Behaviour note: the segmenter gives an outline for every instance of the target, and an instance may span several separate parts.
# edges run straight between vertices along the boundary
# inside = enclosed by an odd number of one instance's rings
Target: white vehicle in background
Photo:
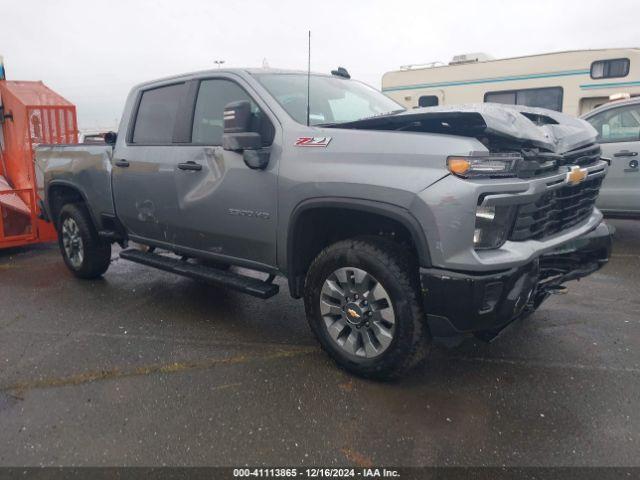
[[[627,93],[632,96],[640,94],[640,49],[636,48],[568,51],[502,59],[495,59],[480,53],[455,56],[447,66],[439,62],[421,65],[405,65],[398,70],[385,73],[382,79],[382,92],[407,108],[468,103],[488,102],[523,105],[546,108],[577,116],[582,115],[607,102],[612,94]]]
[[[640,216],[640,97],[632,99],[612,102],[604,105],[583,116],[598,132],[597,140],[601,145],[603,157],[610,159],[611,164],[602,186],[596,205],[606,214]]]

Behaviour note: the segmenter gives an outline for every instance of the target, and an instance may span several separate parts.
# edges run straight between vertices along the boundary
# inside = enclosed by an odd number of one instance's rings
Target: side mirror
[[[104,134],[104,142],[109,145],[115,145],[117,139],[117,135],[114,131],[109,131]]]
[[[240,152],[247,150],[259,150],[262,146],[262,140],[260,134],[255,132],[243,132],[239,133],[223,133],[222,142],[223,149],[231,151]]]
[[[268,166],[269,160],[269,151],[261,149],[259,150],[245,150],[243,153],[243,159],[245,163],[249,168],[263,170]]]
[[[251,107],[249,101],[235,101],[227,104],[224,109],[224,131],[222,139],[222,145],[225,150],[240,152],[247,150],[256,150],[262,147],[262,140],[260,134],[255,132],[251,132]]]
[[[242,152],[244,161],[247,166],[252,169],[265,169],[269,162],[269,149],[262,149],[262,138],[259,133],[250,131],[252,117],[250,101],[238,101],[227,104],[224,109],[224,132],[222,138],[222,146],[224,150],[233,151],[238,153]]]
[[[228,103],[224,108],[224,133],[241,133],[250,131],[251,115],[251,107],[250,102],[245,100],[246,101],[237,101]]]

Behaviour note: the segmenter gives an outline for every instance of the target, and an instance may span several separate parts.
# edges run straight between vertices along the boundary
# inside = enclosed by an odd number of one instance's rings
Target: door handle
[[[119,159],[115,161],[115,164],[116,166],[125,168],[130,166],[130,164],[127,160],[123,159]]]
[[[614,157],[634,157],[638,155],[638,152],[625,150],[623,150],[614,154]]]
[[[192,161],[188,161],[188,162],[178,164],[178,168],[182,170],[191,171],[198,171],[202,170],[202,165]]]

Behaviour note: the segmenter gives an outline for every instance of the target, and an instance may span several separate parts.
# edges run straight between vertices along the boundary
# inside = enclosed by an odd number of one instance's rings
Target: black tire
[[[93,224],[87,208],[82,204],[67,204],[61,209],[58,220],[58,243],[65,263],[69,269],[76,277],[84,279],[93,279],[99,277],[105,273],[110,265],[111,255],[111,244],[100,238]],[[78,237],[82,240],[78,243],[82,251],[82,259],[76,256],[70,257],[65,246],[65,235],[63,231],[65,227],[73,224],[77,226]]]
[[[406,248],[394,242],[377,237],[363,237],[337,242],[324,249],[316,258],[310,267],[306,277],[304,299],[308,322],[323,349],[333,358],[340,367],[359,376],[383,380],[398,378],[417,365],[425,358],[431,340],[426,323],[420,295],[417,261]],[[379,356],[372,358],[358,358],[343,349],[331,335],[322,314],[320,304],[323,285],[331,274],[344,267],[360,269],[371,275],[388,293],[395,315],[394,334],[392,340]]]

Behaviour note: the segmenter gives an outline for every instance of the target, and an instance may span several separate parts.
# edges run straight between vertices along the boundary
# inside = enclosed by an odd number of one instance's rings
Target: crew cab
[[[491,340],[508,324],[533,312],[552,293],[564,289],[564,283],[596,271],[607,261],[611,246],[610,233],[594,203],[608,166],[601,158],[595,130],[586,122],[550,110],[491,104],[405,109],[376,90],[349,78],[347,71],[339,68],[330,75],[265,69],[222,69],[172,77],[135,86],[127,99],[118,132],[106,135],[104,145],[40,146],[35,154],[42,177],[43,212],[58,230],[61,254],[69,270],[79,278],[96,278],[108,270],[113,242],[121,244],[120,258],[265,298],[278,294],[277,276],[286,277],[291,296],[304,299],[308,321],[321,346],[344,368],[359,375],[377,378],[397,377],[422,360],[433,338],[474,334]],[[249,276],[236,266],[261,272],[263,277]]]

